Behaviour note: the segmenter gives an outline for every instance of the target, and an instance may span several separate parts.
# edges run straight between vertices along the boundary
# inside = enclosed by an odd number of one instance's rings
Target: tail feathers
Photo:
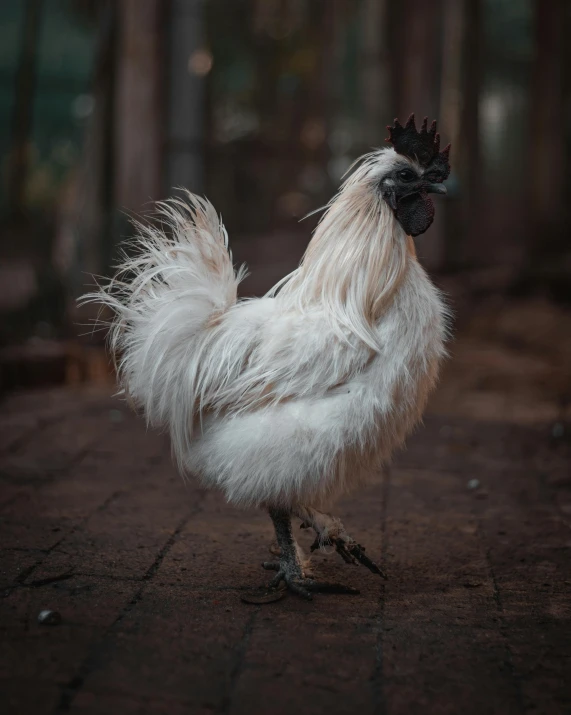
[[[134,222],[138,234],[134,241],[134,255],[125,256],[117,274],[108,285],[84,297],[83,302],[95,302],[112,309],[114,316],[109,325],[109,342],[115,358],[120,381],[129,398],[144,412],[149,423],[169,428],[177,456],[183,454],[190,443],[195,404],[198,367],[197,355],[200,351],[201,335],[205,326],[211,318],[224,312],[236,303],[238,285],[244,274],[244,270],[234,271],[226,231],[213,206],[206,200],[187,192],[185,201],[173,199],[157,204],[161,227]]]

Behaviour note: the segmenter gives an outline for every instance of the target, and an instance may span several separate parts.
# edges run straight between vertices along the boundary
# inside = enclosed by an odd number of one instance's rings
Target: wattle
[[[433,221],[434,217],[434,204],[426,192],[422,192],[410,195],[398,201],[396,212],[397,219],[407,234],[414,237],[423,233],[429,228]]]

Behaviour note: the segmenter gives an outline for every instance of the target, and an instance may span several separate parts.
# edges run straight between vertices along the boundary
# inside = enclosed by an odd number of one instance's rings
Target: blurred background
[[[450,297],[456,317],[452,359],[432,408],[522,419],[549,418],[559,424],[568,418],[571,398],[571,260],[570,229],[571,145],[571,3],[567,0],[209,0],[2,0],[0,7],[0,377],[2,390],[58,383],[106,382],[112,379],[103,348],[104,336],[82,327],[94,316],[76,309],[76,299],[93,283],[92,275],[109,275],[121,241],[131,233],[127,216],[151,211],[151,201],[169,196],[180,185],[208,196],[224,217],[237,263],[247,261],[251,271],[241,295],[261,294],[298,264],[317,218],[299,219],[330,199],[354,158],[382,144],[393,117],[437,117],[444,143],[452,142],[452,172],[447,199],[439,201],[435,225],[417,241],[419,257]]]

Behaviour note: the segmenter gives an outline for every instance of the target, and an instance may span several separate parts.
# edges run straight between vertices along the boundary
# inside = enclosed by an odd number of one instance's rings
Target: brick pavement
[[[359,713],[363,715],[571,713],[570,657],[571,653],[570,604],[571,490],[569,437],[553,438],[547,425],[517,426],[509,423],[430,416],[379,483],[341,503],[336,512],[390,575],[386,584],[362,568],[347,566],[335,555],[317,554],[316,569],[325,579],[345,581],[362,589],[358,597],[317,595],[311,604],[289,595],[279,602],[258,607],[240,602],[240,591],[259,585],[269,576],[258,567],[272,538],[271,522],[263,512],[236,510],[192,481],[185,485],[172,468],[166,437],[149,432],[120,402],[99,391],[60,389],[9,396],[4,402],[0,422],[0,686],[2,710],[6,715],[180,713],[214,714]],[[36,615],[45,607],[61,612],[61,625],[39,626]],[[311,536],[300,531],[300,538],[307,546]],[[479,487],[468,489],[468,481],[478,479]]]

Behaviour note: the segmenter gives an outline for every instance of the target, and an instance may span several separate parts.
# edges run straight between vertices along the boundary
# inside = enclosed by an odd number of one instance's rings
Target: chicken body
[[[374,332],[381,347],[375,352],[355,336],[340,337],[319,308],[301,314],[276,297],[237,304],[236,308],[219,318],[217,339],[211,345],[237,334],[243,350],[244,363],[227,365],[232,376],[218,393],[216,381],[220,365],[210,382],[212,410],[206,410],[184,457],[185,468],[223,490],[229,501],[247,505],[273,504],[286,507],[297,504],[321,507],[374,475],[421,417],[430,388],[434,385],[443,348],[442,309],[439,296],[413,255],[407,258],[406,274]]]
[[[187,205],[172,200],[159,208],[173,230],[169,233],[141,225],[137,255],[125,262],[124,271],[98,298],[115,310],[111,345],[119,356],[119,376],[130,399],[142,410],[151,424],[169,429],[178,466],[222,490],[233,504],[268,507],[276,528],[281,554],[277,577],[306,597],[310,588],[289,519],[296,514],[317,531],[318,543],[333,543],[346,561],[359,560],[380,573],[345,533],[340,522],[315,510],[372,477],[419,420],[445,351],[446,310],[440,296],[417,261],[412,242],[379,191],[379,184],[405,164],[419,173],[422,168],[388,148],[367,156],[333,199],[319,225],[299,268],[264,298],[237,301],[237,286],[241,276],[234,273],[225,230],[210,203],[189,194]]]

